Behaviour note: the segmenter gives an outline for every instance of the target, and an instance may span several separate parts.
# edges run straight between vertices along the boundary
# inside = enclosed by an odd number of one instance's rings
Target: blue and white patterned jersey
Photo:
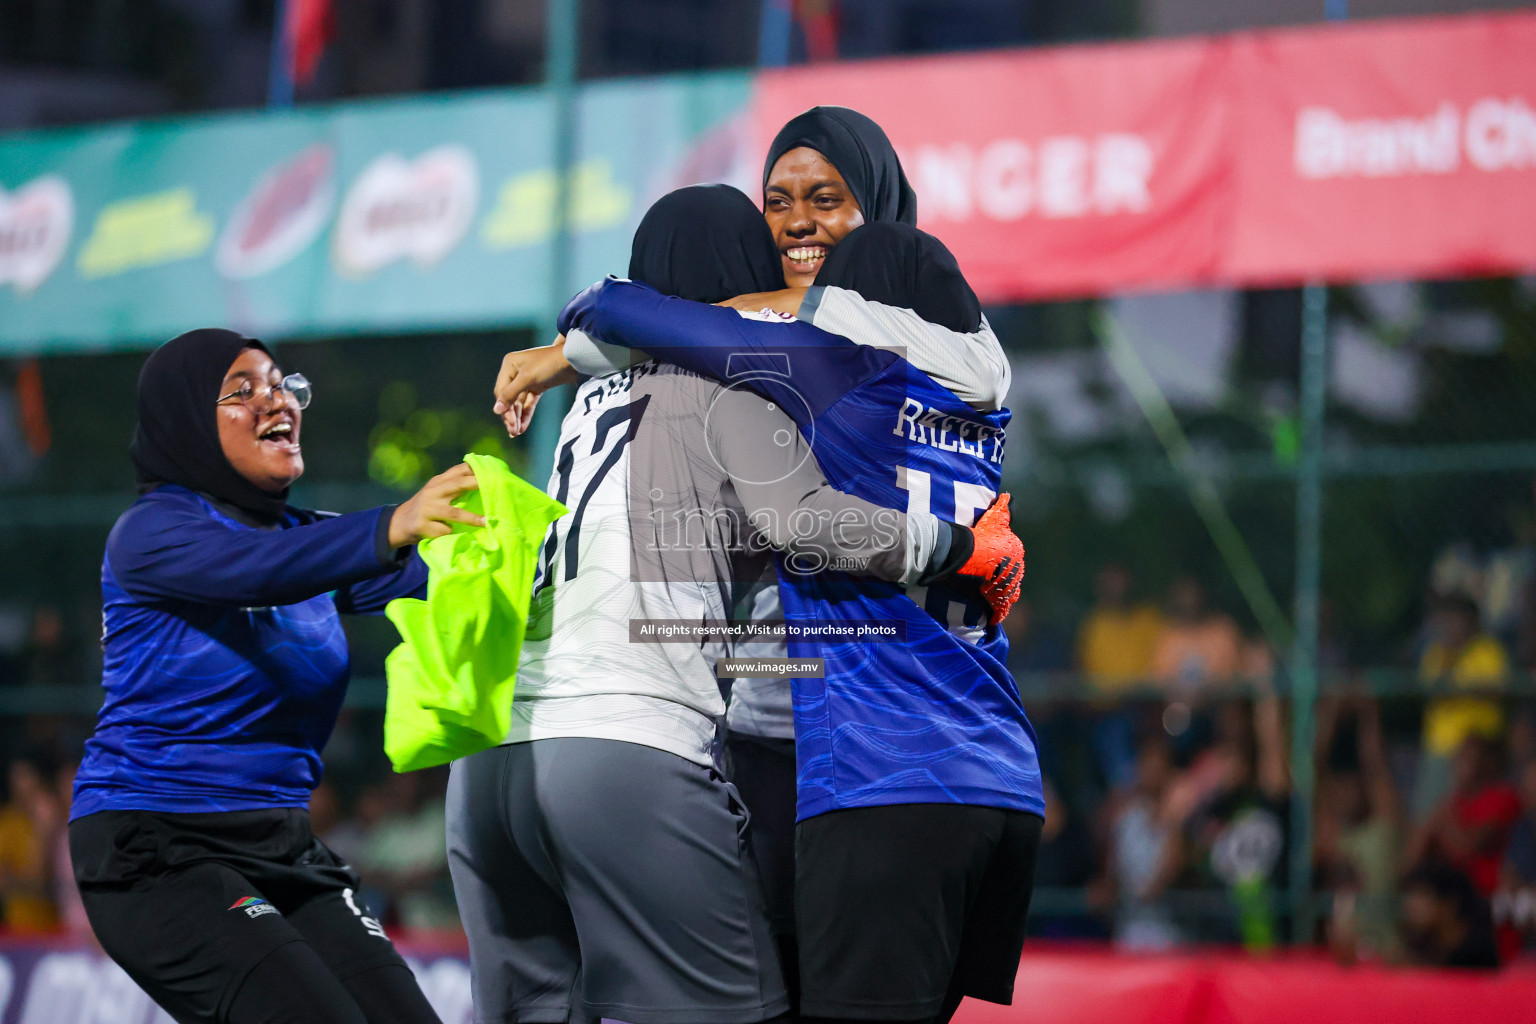
[[[426,567],[415,555],[402,564],[384,542],[391,507],[333,516],[289,508],[277,529],[259,529],[238,521],[198,494],[176,485],[163,485],[142,496],[121,516],[109,535],[102,571],[105,700],[75,779],[72,819],[106,809],[196,813],[306,806],[321,774],[320,752],[334,727],[349,676],[348,648],[337,612],[378,613],[390,599],[424,592]]]

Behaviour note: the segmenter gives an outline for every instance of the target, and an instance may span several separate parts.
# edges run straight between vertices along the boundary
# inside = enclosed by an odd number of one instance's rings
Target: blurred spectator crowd
[[[1125,950],[1156,951],[1192,943],[1232,943],[1259,951],[1296,939],[1326,947],[1337,960],[1490,968],[1536,951],[1536,703],[1530,685],[1536,581],[1526,551],[1479,560],[1455,546],[1438,558],[1424,598],[1424,618],[1404,649],[1410,672],[1362,672],[1353,667],[1325,612],[1320,655],[1323,694],[1316,707],[1311,867],[1313,933],[1291,902],[1293,765],[1287,681],[1265,640],[1245,635],[1233,617],[1210,607],[1200,581],[1178,578],[1160,603],[1137,599],[1133,574],[1121,564],[1104,565],[1095,576],[1095,601],[1070,637],[1036,621],[1027,607],[1009,619],[1015,669],[1040,738],[1049,807],[1037,877],[1036,934],[1060,938],[1104,938]]]
[[[1013,666],[1040,740],[1048,806],[1032,927],[1039,938],[1105,940],[1126,951],[1159,951],[1190,944],[1225,943],[1260,951],[1304,939],[1341,960],[1488,968],[1536,953],[1536,693],[1527,682],[1536,657],[1536,555],[1518,552],[1482,560],[1454,546],[1439,558],[1425,589],[1424,611],[1395,676],[1354,668],[1325,611],[1313,761],[1312,914],[1295,915],[1290,899],[1294,789],[1287,679],[1271,647],[1211,604],[1200,580],[1177,578],[1158,602],[1145,598],[1127,566],[1106,563],[1093,578],[1093,603],[1071,629],[1055,628],[1022,601],[1009,621]],[[310,808],[315,832],[364,874],[363,900],[387,924],[416,931],[458,928],[444,849],[444,770],[393,775],[381,757],[378,712],[348,708],[326,750],[327,775]],[[74,765],[90,726],[89,718],[31,707],[31,713],[0,716],[8,762],[0,818],[0,923],[11,933],[88,932],[71,879],[65,830]],[[0,696],[88,684],[93,659],[56,610],[42,605],[28,618],[0,620]]]

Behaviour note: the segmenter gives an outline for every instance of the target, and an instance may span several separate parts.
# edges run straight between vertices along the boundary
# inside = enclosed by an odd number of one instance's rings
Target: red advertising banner
[[[1536,268],[1536,16],[1523,15],[1357,25],[1233,38],[1233,88],[1242,114],[1234,135],[1237,169],[1231,226],[1222,260],[1223,277],[1242,281],[1475,275]]]
[[[1295,958],[1260,959],[1213,950],[1198,954],[1138,957],[1086,950],[1030,952],[1027,948],[1017,976],[1012,1007],[966,1000],[954,1018],[955,1024],[1242,1024],[1347,1024],[1412,1022],[1416,1024],[1458,1024],[1536,1020],[1536,976],[1525,964],[1496,972],[1369,967],[1343,968],[1321,959]]]
[[[1518,271],[1536,267],[1536,25],[1535,14],[1364,23],[1193,40],[821,66],[766,73],[756,83],[754,118],[761,153],[779,124],[817,102],[860,108],[888,129],[918,193],[920,224],[948,242],[984,300],[1000,301],[1218,283],[1282,283],[1322,277],[1441,276]]]
[[[917,193],[920,223],[951,245],[977,292],[989,298],[1061,294],[1112,286],[1173,284],[1215,276],[1215,244],[1227,202],[1229,99],[1222,95],[1229,52],[1202,41],[829,66],[767,74],[758,83],[764,151],[773,131],[789,116],[818,102],[851,106],[870,115],[888,130]]]
[[[1524,1024],[1536,1017],[1536,972],[1526,963],[1496,972],[1338,967],[1317,958],[1258,959],[1219,950],[1161,956],[1124,956],[1093,948],[1044,949],[1026,949],[1016,980],[1012,1007],[965,999],[953,1024],[1346,1024],[1411,1022],[1415,1024]],[[0,938],[0,1024],[171,1024],[171,1018],[97,949],[82,940]],[[413,942],[408,939],[397,944],[443,1024],[469,1024],[474,1019],[468,961],[462,943]]]

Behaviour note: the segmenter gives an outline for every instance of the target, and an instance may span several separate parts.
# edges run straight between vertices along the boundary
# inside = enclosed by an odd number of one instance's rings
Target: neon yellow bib
[[[385,611],[404,641],[385,660],[388,689],[384,728],[384,749],[397,773],[440,765],[501,743],[509,731],[515,678],[524,637],[538,552],[549,525],[569,510],[511,472],[500,458],[471,454],[465,457],[480,487],[459,497],[454,504],[486,517],[484,529],[454,524],[450,535],[422,541],[417,548],[429,571],[426,600],[403,598],[390,602]]]

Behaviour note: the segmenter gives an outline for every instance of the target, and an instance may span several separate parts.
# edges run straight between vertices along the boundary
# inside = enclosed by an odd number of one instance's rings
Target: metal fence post
[[[277,0],[273,11],[274,23],[269,58],[267,105],[268,110],[288,109],[294,105],[294,83],[289,66],[289,47],[286,30],[290,9],[290,0]]]
[[[557,317],[575,288],[572,282],[573,258],[571,174],[574,165],[578,114],[576,81],[579,38],[579,0],[548,0],[546,12],[546,83],[553,110],[553,169],[555,185],[552,214],[553,226],[549,255],[550,306],[540,327],[544,334],[534,342],[543,345],[555,339]],[[544,396],[530,427],[531,444],[529,478],[536,485],[543,486],[552,469],[562,419],[569,400],[569,388],[556,388]]]
[[[1312,894],[1313,815],[1315,804],[1316,776],[1314,755],[1315,709],[1319,686],[1318,665],[1324,434],[1328,372],[1327,332],[1328,328],[1327,285],[1315,282],[1304,287],[1300,371],[1300,429],[1296,503],[1296,572],[1293,645],[1290,662],[1292,709],[1292,768],[1291,835],[1289,885],[1293,927],[1292,944],[1309,943],[1315,931],[1317,909]],[[1350,0],[1324,0],[1324,16],[1329,22],[1347,20]]]
[[[1319,685],[1318,665],[1324,427],[1328,365],[1327,340],[1327,285],[1313,283],[1304,288],[1300,378],[1300,447],[1297,474],[1295,628],[1290,663],[1292,710],[1292,763],[1291,842],[1289,876],[1294,943],[1309,942],[1315,929],[1316,911],[1312,897],[1312,819],[1316,784],[1313,751],[1315,728],[1315,706]]]

